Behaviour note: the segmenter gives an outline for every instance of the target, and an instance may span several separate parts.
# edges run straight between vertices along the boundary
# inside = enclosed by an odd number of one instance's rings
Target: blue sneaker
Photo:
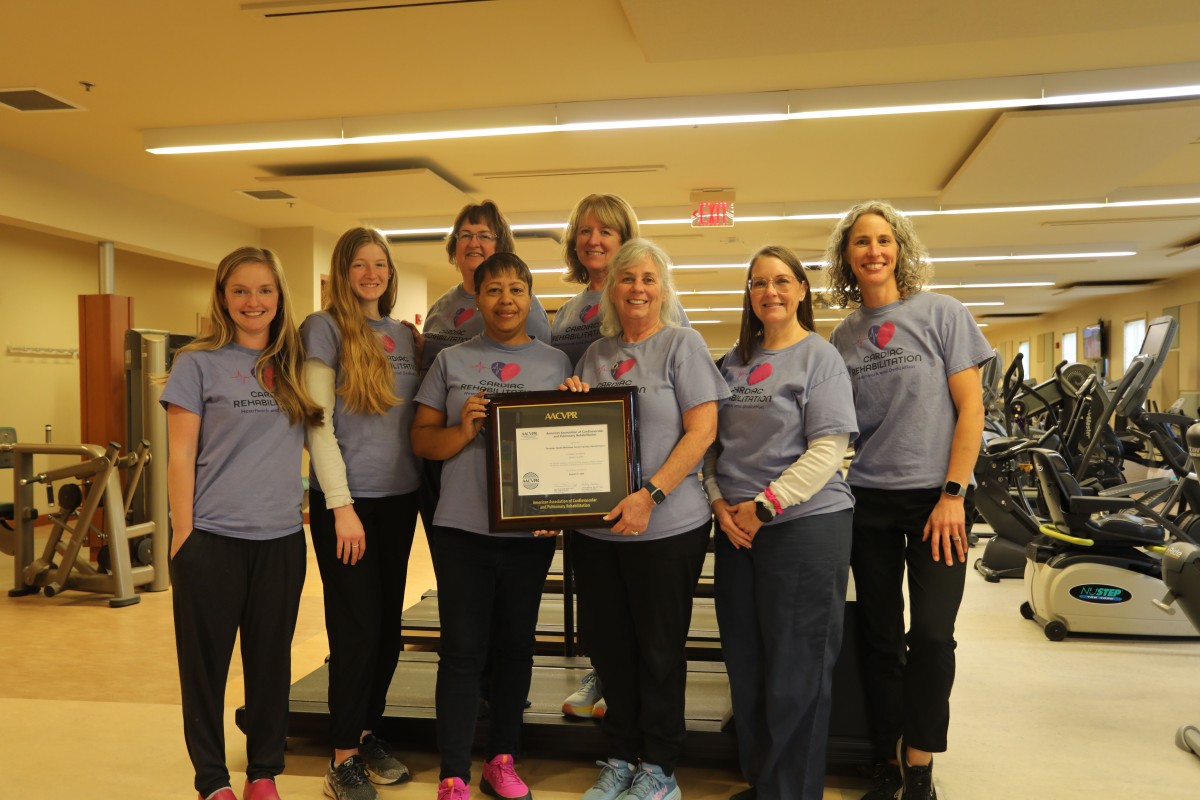
[[[631,785],[622,800],[681,800],[681,793],[674,776],[666,776],[660,767],[651,763],[642,762],[639,770],[634,777]]]
[[[600,682],[595,670],[589,670],[584,676],[578,689],[564,700],[562,707],[563,714],[570,717],[589,718],[595,716],[594,712],[597,703],[603,700]]]
[[[637,771],[635,766],[626,761],[614,758],[607,761],[597,761],[596,764],[602,768],[593,786],[584,793],[581,800],[617,800],[624,797],[631,786]]]

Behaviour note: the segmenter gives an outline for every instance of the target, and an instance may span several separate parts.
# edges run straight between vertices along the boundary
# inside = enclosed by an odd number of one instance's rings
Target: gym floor
[[[1200,790],[1200,760],[1174,747],[1174,732],[1183,722],[1200,723],[1200,640],[1137,641],[1092,637],[1053,643],[1017,612],[1024,590],[1019,579],[991,585],[971,570],[959,623],[958,679],[952,704],[951,751],[935,761],[942,800],[982,800],[986,798],[1195,798]],[[110,610],[105,597],[68,591],[56,598],[0,596],[0,797],[79,798],[121,797],[125,800],[191,796],[191,771],[182,738],[169,593],[142,593],[139,605]],[[589,762],[528,755],[519,767],[539,800],[574,800],[589,786],[597,769]],[[327,652],[319,576],[312,555],[292,652],[294,680],[320,666]],[[285,800],[320,797],[329,750],[321,739],[292,739],[279,788]],[[434,798],[438,763],[430,742],[394,743],[416,778],[401,787],[380,787],[380,798]],[[686,800],[722,800],[745,785],[733,769],[685,766],[678,773]],[[236,655],[226,693],[228,760],[239,795],[245,761],[242,736],[233,723],[233,713],[244,698]],[[435,584],[423,535],[419,533],[409,572],[409,604]],[[857,777],[828,777],[825,800],[858,799],[867,785]],[[12,557],[0,555],[0,590],[12,586]]]

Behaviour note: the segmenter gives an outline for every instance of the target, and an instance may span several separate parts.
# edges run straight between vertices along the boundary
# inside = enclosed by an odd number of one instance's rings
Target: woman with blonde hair
[[[340,236],[331,259],[329,299],[324,309],[307,317],[300,329],[307,353],[305,380],[311,394],[323,407],[330,424],[308,429],[308,444],[311,455],[310,526],[323,587],[325,614],[330,650],[328,695],[335,753],[326,774],[325,792],[338,800],[371,800],[378,795],[371,784],[396,784],[410,778],[408,768],[392,755],[389,744],[373,733],[382,719],[387,693],[402,649],[401,626],[407,567],[416,524],[419,468],[409,437],[419,379],[419,354],[413,331],[391,315],[397,296],[397,272],[386,240],[378,230],[354,227]]]
[[[195,770],[194,786],[202,800],[236,800],[225,763],[224,694],[235,638],[240,635],[246,699],[247,778],[242,800],[278,800],[274,779],[283,769],[291,672],[290,650],[306,568],[300,473],[305,426],[321,425],[322,413],[303,384],[304,351],[289,310],[286,282],[276,257],[268,250],[244,246],[226,256],[217,267],[211,303],[212,332],[183,347],[175,358],[161,401],[167,411],[169,444],[168,487],[173,529],[170,570],[186,745]]]

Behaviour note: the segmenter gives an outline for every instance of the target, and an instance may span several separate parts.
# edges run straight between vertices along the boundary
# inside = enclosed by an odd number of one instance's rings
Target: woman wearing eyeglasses
[[[787,248],[770,246],[753,255],[748,270],[738,345],[722,361],[721,371],[732,395],[719,403],[717,441],[705,458],[705,483],[719,530],[715,543],[716,608],[737,730],[740,766],[751,788],[735,797],[775,800],[782,798],[822,798],[833,667],[840,652],[851,543],[853,498],[840,470],[848,443],[857,433],[850,379],[837,350],[815,334],[810,289],[800,260]]]
[[[969,486],[981,443],[984,420],[980,367],[994,355],[968,310],[952,298],[921,290],[930,275],[928,256],[909,219],[884,202],[873,201],[852,207],[831,233],[826,253],[833,304],[858,306],[837,327],[830,338],[851,372],[860,434],[849,478],[856,500],[851,564],[855,580],[857,620],[868,714],[880,764],[877,782],[863,800],[884,800],[902,789],[904,800],[933,800],[932,754],[946,751],[950,696],[955,674],[954,626],[965,583]],[[906,635],[902,583],[907,570],[910,627]]]
[[[423,329],[425,339],[421,367],[426,371],[441,350],[472,338],[484,330],[484,320],[476,308],[473,273],[483,260],[495,253],[515,253],[515,247],[510,225],[493,201],[487,200],[479,204],[468,204],[461,209],[446,240],[446,248],[450,263],[454,264],[461,276],[461,282],[442,295],[429,309]],[[537,297],[531,296],[532,301],[525,329],[530,336],[548,344],[552,341],[548,315]]]

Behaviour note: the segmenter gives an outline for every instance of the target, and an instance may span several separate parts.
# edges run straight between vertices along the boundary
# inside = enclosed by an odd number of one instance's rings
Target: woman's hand
[[[460,429],[468,442],[473,440],[479,433],[486,418],[486,408],[490,401],[486,399],[484,390],[467,399],[461,410],[461,420]]]
[[[563,531],[559,530],[555,530],[539,529],[532,532],[535,537],[556,537]]]
[[[558,386],[558,390],[576,392],[587,393],[590,389],[589,385],[577,376],[570,376],[563,383]]]
[[[752,544],[753,535],[739,526],[733,512],[734,507],[722,498],[715,500],[712,504],[712,510],[720,528],[725,534],[735,549],[750,548]]]
[[[352,504],[334,508],[335,532],[337,541],[336,548],[336,557],[344,564],[355,565],[365,554],[366,549],[365,532],[358,516]]]
[[[638,535],[649,527],[651,513],[655,505],[647,490],[640,489],[621,500],[615,508],[605,515],[604,520],[616,520],[612,528],[613,533],[629,535]]]
[[[762,524],[756,513],[756,503],[753,499],[730,506],[730,512],[736,525],[747,534],[752,542]]]
[[[401,324],[409,328],[413,336],[414,342],[414,355],[416,362],[416,368],[420,369],[423,359],[423,351],[425,344],[425,338],[422,333],[415,324],[407,320],[400,320]]]
[[[953,566],[955,554],[960,562],[966,562],[967,537],[965,522],[964,499],[943,494],[933,509],[924,528],[922,541],[930,541],[933,561],[944,561],[946,565]]]

